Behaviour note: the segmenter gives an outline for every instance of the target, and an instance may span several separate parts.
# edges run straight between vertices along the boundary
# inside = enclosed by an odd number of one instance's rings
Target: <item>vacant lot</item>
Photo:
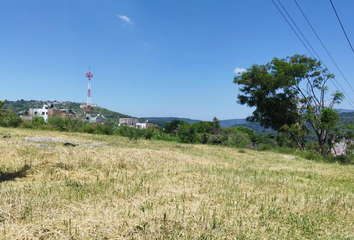
[[[290,159],[278,154],[199,145],[190,145],[159,141],[140,141],[133,143],[122,137],[35,131],[0,128],[0,236],[4,239],[175,239],[214,239],[218,238],[257,239],[283,239],[287,238],[330,239],[354,239],[354,167],[336,164],[319,163],[298,158]],[[64,139],[64,142],[49,141],[34,142],[32,137],[50,137]]]

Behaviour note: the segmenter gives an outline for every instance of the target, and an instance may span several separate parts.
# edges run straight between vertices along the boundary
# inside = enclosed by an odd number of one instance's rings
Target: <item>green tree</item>
[[[271,62],[264,65],[253,65],[245,72],[235,77],[233,82],[241,86],[237,101],[241,104],[256,108],[253,115],[247,119],[252,122],[258,122],[264,127],[270,127],[280,132],[284,132],[295,140],[300,149],[304,149],[305,143],[305,138],[308,132],[309,125],[316,134],[319,152],[323,154],[326,152],[326,144],[330,133],[336,125],[338,121],[338,113],[332,109],[334,105],[340,103],[343,99],[344,95],[338,91],[333,94],[329,104],[325,101],[325,97],[328,90],[326,83],[335,77],[329,73],[327,69],[321,66],[321,62],[303,55],[295,55],[284,59],[274,58]]]
[[[214,134],[220,134],[220,120],[216,117],[213,118],[214,128]]]
[[[189,124],[185,122],[182,122],[179,127],[178,129],[178,133],[177,135],[181,142],[186,143],[192,143],[196,142],[197,136],[195,131],[193,127]]]
[[[191,124],[192,126],[196,132],[201,134],[205,133],[212,134],[214,131],[214,124],[213,122],[202,121],[195,123]]]
[[[169,133],[175,136],[177,135],[179,126],[183,123],[183,121],[177,120],[176,119],[166,124],[164,131],[165,133]]]

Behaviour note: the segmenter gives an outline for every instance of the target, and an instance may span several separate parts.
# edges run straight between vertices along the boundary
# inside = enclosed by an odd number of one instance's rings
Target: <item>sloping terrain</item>
[[[326,239],[354,239],[354,166],[320,163],[273,153],[200,145],[191,145],[160,141],[140,141],[133,143],[122,137],[38,131],[18,129],[0,128],[0,214],[1,228],[0,235],[2,239],[216,239]]]
[[[16,113],[27,111],[31,108],[42,108],[44,104],[47,104],[47,101],[39,101],[35,100],[27,101],[23,100],[19,100],[17,101],[6,101],[4,108],[12,111]],[[114,124],[118,124],[119,120],[119,118],[131,117],[131,116],[117,112],[108,110],[108,109],[97,106],[92,108],[92,113],[93,115],[100,114],[104,116],[109,122]],[[63,108],[70,109],[76,113],[80,116],[85,116],[85,108],[80,108],[81,103],[71,102],[64,102],[66,103],[55,104],[54,106],[59,109]]]

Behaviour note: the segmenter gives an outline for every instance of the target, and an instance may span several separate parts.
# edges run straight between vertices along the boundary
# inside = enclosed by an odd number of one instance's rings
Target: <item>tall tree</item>
[[[213,119],[214,129],[214,134],[220,134],[220,121],[215,115]]]
[[[287,133],[292,139],[296,141],[300,149],[304,149],[304,145],[305,137],[308,132],[309,125],[315,133],[317,137],[319,152],[325,153],[325,146],[329,137],[329,133],[335,126],[338,121],[338,114],[333,108],[334,105],[340,103],[344,97],[342,93],[336,92],[331,96],[330,100],[326,99],[327,87],[327,82],[335,77],[329,73],[327,69],[321,66],[321,62],[303,55],[296,55],[283,59],[274,58],[271,62],[264,65],[253,65],[245,72],[235,77],[233,82],[241,86],[237,101],[241,104],[256,108],[253,115],[247,119],[252,122],[258,122],[265,127],[270,127],[278,131]]]

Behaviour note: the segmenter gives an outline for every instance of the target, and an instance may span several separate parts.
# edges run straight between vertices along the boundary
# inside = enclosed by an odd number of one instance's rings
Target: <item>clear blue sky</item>
[[[237,104],[238,86],[232,83],[236,68],[249,68],[253,63],[262,64],[268,62],[274,57],[284,57],[295,54],[309,54],[275,8],[271,0],[222,0],[178,0],[173,1],[159,0],[75,0],[38,0],[34,1],[22,0],[1,0],[0,5],[0,99],[16,100],[20,99],[53,100],[67,100],[79,102],[86,102],[87,81],[85,73],[90,65],[95,76],[92,81],[92,102],[109,109],[139,117],[148,116],[170,116],[209,120],[216,116],[220,119],[243,118],[251,114],[252,109]],[[325,44],[350,82],[354,85],[354,56],[347,43],[331,7],[329,0],[297,0],[300,4]],[[331,71],[337,75],[337,79],[354,99],[354,93],[344,81],[318,42],[292,0],[281,0]],[[350,39],[354,42],[354,0],[333,0]],[[345,101],[340,108],[352,108]],[[333,85],[329,84],[330,91],[335,91]]]

